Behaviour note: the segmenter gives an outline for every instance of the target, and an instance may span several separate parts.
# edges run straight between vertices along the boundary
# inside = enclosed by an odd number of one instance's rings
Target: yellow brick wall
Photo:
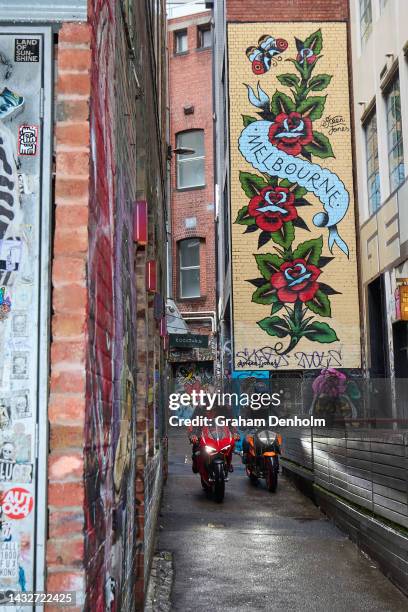
[[[231,186],[232,276],[235,369],[313,369],[327,366],[353,368],[361,367],[359,312],[352,166],[351,131],[349,101],[349,79],[347,57],[347,32],[345,23],[328,22],[324,23],[249,23],[228,25]],[[317,212],[323,211],[323,204],[311,192],[304,196],[313,205],[297,209],[308,225],[310,232],[297,227],[293,247],[306,240],[323,236],[323,256],[335,258],[323,269],[318,280],[334,288],[340,295],[330,295],[331,318],[315,315],[315,320],[327,323],[334,329],[339,340],[331,343],[312,342],[303,338],[289,354],[281,356],[288,344],[288,338],[271,337],[257,325],[258,321],[270,315],[271,307],[251,302],[255,287],[246,281],[260,276],[254,257],[255,253],[274,253],[274,242],[269,242],[258,250],[258,232],[244,234],[245,227],[234,223],[239,210],[250,202],[240,186],[239,171],[262,174],[245,161],[238,148],[238,139],[243,129],[242,114],[257,117],[255,108],[248,100],[246,84],[256,88],[258,82],[271,98],[277,88],[289,96],[290,90],[277,81],[276,75],[283,73],[298,74],[291,62],[284,60],[296,57],[295,37],[303,41],[320,27],[323,35],[323,49],[313,75],[325,73],[333,76],[327,89],[309,95],[327,95],[323,116],[312,123],[314,128],[329,137],[335,157],[324,159],[313,157],[312,161],[334,172],[344,184],[350,195],[350,202],[347,214],[338,226],[339,232],[349,246],[349,258],[335,245],[331,254],[328,247],[328,229],[314,226],[312,219]],[[280,61],[265,74],[258,76],[253,74],[250,62],[245,53],[249,46],[256,45],[259,37],[265,34],[286,39],[289,44]],[[330,134],[323,121],[328,116],[341,115],[348,130]]]

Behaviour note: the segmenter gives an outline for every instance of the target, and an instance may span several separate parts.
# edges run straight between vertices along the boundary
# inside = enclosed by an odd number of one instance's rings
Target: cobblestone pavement
[[[153,560],[145,608],[145,612],[167,612],[171,610],[171,604],[170,599],[173,577],[173,567],[172,554],[166,551],[156,552]]]

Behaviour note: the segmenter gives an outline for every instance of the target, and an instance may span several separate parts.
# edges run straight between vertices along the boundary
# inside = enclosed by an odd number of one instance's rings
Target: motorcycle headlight
[[[277,435],[275,432],[269,431],[261,431],[263,432],[259,432],[258,437],[262,444],[269,445],[273,444],[277,439]]]
[[[205,450],[208,454],[212,454],[216,452],[216,449],[208,445],[205,446]]]

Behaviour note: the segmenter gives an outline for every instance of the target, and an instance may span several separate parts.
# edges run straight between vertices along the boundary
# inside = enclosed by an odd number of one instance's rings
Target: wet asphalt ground
[[[191,472],[191,448],[184,432],[170,433],[169,446],[169,477],[164,493],[157,549],[173,553],[174,579],[171,598],[171,609],[182,612],[227,611],[249,610],[253,612],[277,610],[284,612],[312,611],[317,612],[408,612],[408,600],[343,533],[336,528],[313,504],[280,475],[277,494],[268,493],[264,483],[254,487],[246,476],[239,456],[234,456],[234,470],[227,484],[224,502],[220,505],[207,498],[201,488],[199,477]]]

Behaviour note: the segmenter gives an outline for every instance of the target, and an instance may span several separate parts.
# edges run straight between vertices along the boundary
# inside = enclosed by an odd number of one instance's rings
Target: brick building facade
[[[166,394],[163,343],[166,267],[166,69],[165,8],[161,0],[147,4],[107,0],[78,3],[69,13],[56,2],[54,10],[32,10],[29,17],[41,24],[30,36],[49,36],[53,48],[44,59],[50,94],[41,107],[40,95],[24,94],[17,103],[45,108],[45,121],[51,121],[51,106],[55,111],[49,139],[40,135],[41,154],[52,159],[52,190],[43,193],[43,208],[51,200],[50,254],[44,245],[40,258],[41,270],[51,270],[52,286],[41,285],[44,301],[50,300],[50,331],[45,330],[50,349],[48,400],[36,405],[30,397],[32,413],[44,413],[49,432],[43,422],[36,425],[44,459],[39,477],[45,480],[44,491],[29,499],[26,513],[37,517],[36,534],[19,549],[25,577],[16,586],[0,582],[1,588],[76,592],[76,610],[142,610],[152,551],[166,457],[164,410]],[[138,240],[140,228],[135,225],[136,207],[146,210],[147,240]],[[32,44],[31,61],[44,61],[36,38]],[[18,292],[10,287],[11,307]],[[46,567],[41,565],[41,551],[46,550]],[[22,29],[26,37],[30,35],[30,24]],[[37,549],[37,566],[34,562],[34,545]],[[29,379],[31,372],[23,371],[23,378]],[[10,119],[10,130],[19,125]],[[16,63],[15,75],[23,69]]]
[[[170,177],[171,185],[172,286],[172,296],[191,333],[210,335],[210,345],[214,346],[216,295],[214,164],[213,151],[212,47],[211,12],[205,12],[168,19],[169,79],[170,140],[173,150],[188,149],[195,152],[180,154],[175,152],[172,157]],[[189,354],[192,362],[202,358],[199,353],[195,352]],[[184,369],[189,356],[185,350],[181,357]],[[215,354],[214,348],[210,353],[204,351],[204,359],[210,355],[212,361]],[[213,363],[207,363],[208,373],[213,370]],[[170,351],[171,362],[178,358]]]

